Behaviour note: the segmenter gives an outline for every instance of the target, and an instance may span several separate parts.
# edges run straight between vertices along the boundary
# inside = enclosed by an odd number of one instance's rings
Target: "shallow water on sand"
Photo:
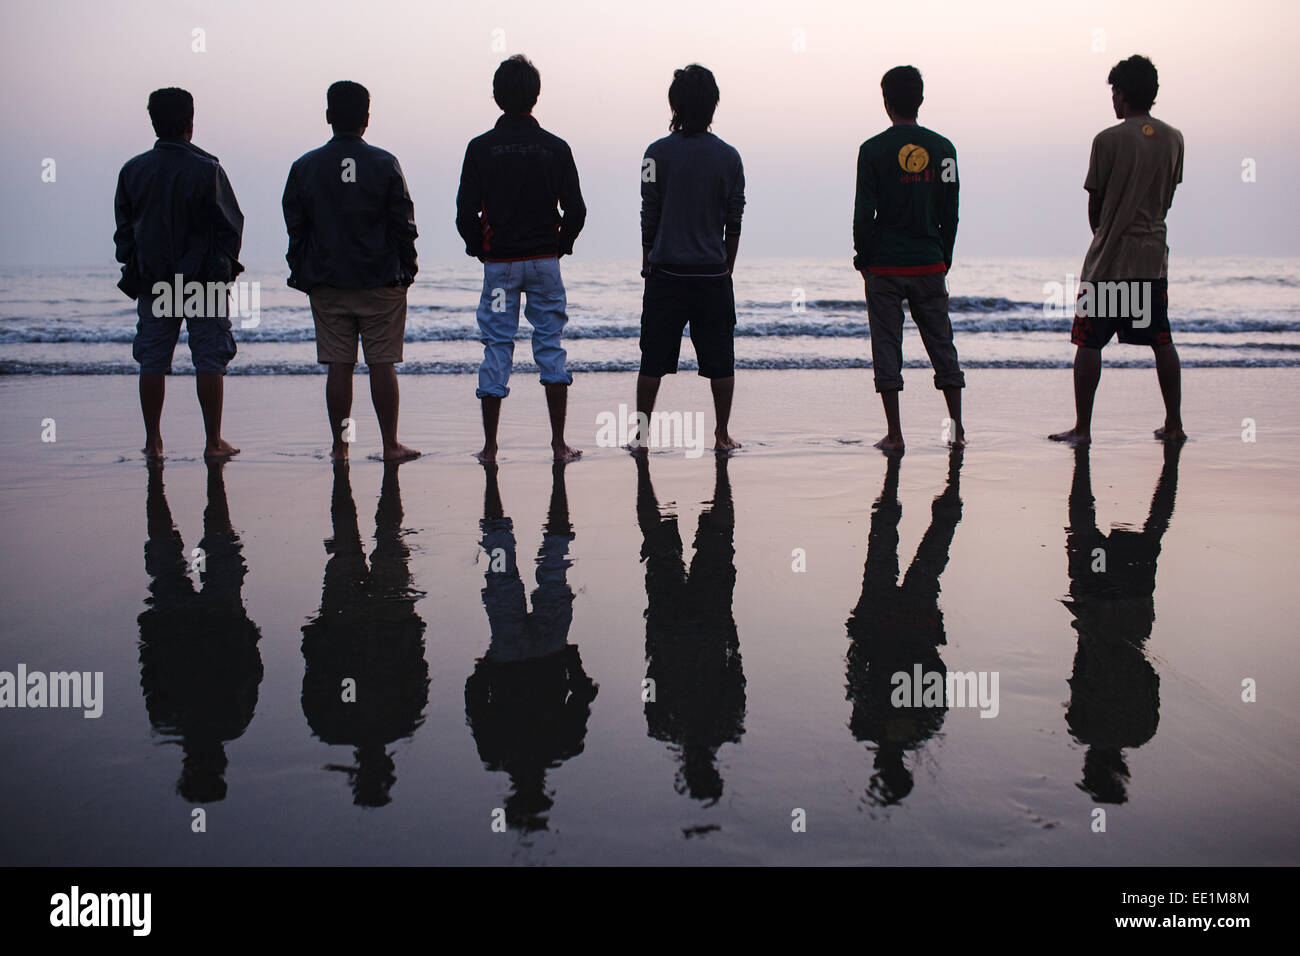
[[[189,379],[173,379],[164,426],[171,458],[160,471],[141,462],[133,382],[128,378],[2,379],[0,515],[4,529],[0,671],[103,671],[103,716],[85,720],[77,709],[1,709],[0,863],[778,863],[1295,864],[1297,850],[1296,556],[1297,374],[1291,370],[1191,369],[1184,375],[1190,443],[1173,455],[1148,438],[1160,411],[1151,371],[1105,373],[1094,449],[1082,455],[1041,438],[1069,421],[1068,372],[972,371],[966,401],[972,448],[955,458],[941,445],[942,402],[919,370],[903,399],[908,454],[891,463],[870,448],[881,422],[866,372],[755,372],[738,377],[735,430],[747,447],[727,461],[663,450],[641,467],[620,450],[595,446],[595,417],[631,397],[632,375],[585,375],[570,397],[570,440],[588,453],[566,469],[548,464],[540,396],[524,376],[506,406],[500,469],[486,470],[470,459],[477,425],[470,378],[427,375],[403,379],[403,439],[430,453],[395,470],[372,460],[374,422],[358,382],[356,461],[340,470],[323,460],[321,382],[305,377],[230,381],[225,431],[245,452],[222,469],[192,457],[199,426]],[[996,676],[996,706],[894,706],[893,676],[921,674]],[[704,383],[688,374],[664,384],[661,408],[706,412]],[[57,442],[40,442],[42,419],[56,419]],[[1242,702],[1245,679],[1257,681],[1258,701]],[[1242,442],[1243,418],[1256,422],[1256,441]],[[201,807],[207,833],[191,830]]]

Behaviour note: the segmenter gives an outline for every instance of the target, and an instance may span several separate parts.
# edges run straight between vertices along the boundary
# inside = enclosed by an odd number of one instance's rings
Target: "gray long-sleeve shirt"
[[[739,235],[745,199],[743,166],[738,151],[713,134],[676,132],[651,144],[646,151],[641,174],[641,223],[643,247],[650,249],[648,258],[652,270],[688,275],[718,275],[726,272],[725,236]]]

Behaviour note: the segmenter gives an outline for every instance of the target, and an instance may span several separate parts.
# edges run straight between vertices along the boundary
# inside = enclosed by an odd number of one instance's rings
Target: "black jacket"
[[[336,134],[327,144],[303,155],[291,166],[281,203],[289,239],[286,258],[291,270],[287,285],[307,293],[318,284],[348,290],[412,284],[417,272],[415,241],[417,234],[413,205],[400,165],[394,155],[370,145],[356,134]]]
[[[120,171],[115,199],[115,233],[116,259],[123,264],[119,288],[132,299],[146,295],[156,281],[172,282],[178,273],[187,281],[231,282],[244,268],[237,260],[242,240],[243,217],[230,184],[216,157],[181,139],[159,139],[151,150],[129,160]]]
[[[531,115],[502,114],[492,130],[470,141],[466,150],[457,199],[456,225],[469,255],[488,261],[570,254],[587,215],[572,154],[566,142],[542,129]]]

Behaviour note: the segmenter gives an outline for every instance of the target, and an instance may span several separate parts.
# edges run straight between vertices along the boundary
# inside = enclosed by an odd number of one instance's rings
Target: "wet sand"
[[[884,430],[867,371],[742,372],[732,430],[746,447],[728,460],[659,450],[641,467],[622,450],[596,446],[597,416],[632,400],[633,374],[581,375],[571,393],[569,441],[587,454],[564,469],[550,465],[541,390],[519,375],[503,411],[501,466],[487,471],[469,456],[481,439],[471,377],[404,376],[401,438],[427,455],[394,469],[369,459],[378,438],[364,382],[356,387],[357,446],[347,469],[329,464],[321,377],[240,377],[227,381],[226,436],[244,451],[222,469],[205,466],[192,378],[172,379],[163,423],[169,458],[161,469],[145,466],[133,377],[0,377],[4,548],[0,670],[104,672],[103,716],[91,720],[72,709],[0,709],[1,862],[29,865],[299,863],[1293,864],[1300,858],[1296,626],[1300,377],[1292,370],[1190,369],[1183,374],[1189,443],[1176,455],[1149,438],[1162,415],[1153,371],[1112,369],[1103,375],[1093,449],[1082,454],[1044,439],[1072,420],[1067,371],[971,371],[965,409],[971,448],[954,458],[941,442],[943,404],[924,371],[910,371],[902,406],[909,451],[892,463],[869,446]],[[996,708],[894,701],[894,673],[997,676]],[[660,408],[710,416],[705,383],[686,373],[663,385]],[[194,809],[206,810],[207,833],[191,832]],[[41,442],[44,418],[56,420],[56,442]],[[1242,701],[1244,679],[1257,681],[1257,701]],[[1244,418],[1255,420],[1255,442],[1242,441]]]

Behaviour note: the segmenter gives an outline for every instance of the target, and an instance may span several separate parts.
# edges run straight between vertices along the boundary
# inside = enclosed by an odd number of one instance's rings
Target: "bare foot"
[[[581,457],[582,451],[571,447],[564,443],[552,444],[555,462],[568,462],[576,460]]]
[[[896,436],[887,435],[872,446],[879,449],[887,455],[894,454],[900,454],[904,452],[905,446],[902,436]]]
[[[1079,430],[1077,426],[1069,430],[1052,434],[1048,436],[1050,440],[1066,443],[1072,447],[1076,447],[1089,444],[1091,440],[1089,432]]]
[[[209,445],[205,448],[204,457],[208,459],[226,459],[238,454],[240,450],[223,439],[215,445]]]
[[[163,460],[163,443],[160,437],[153,441],[147,441],[146,445],[141,450],[147,459],[159,461]]]
[[[742,447],[740,443],[734,440],[726,433],[719,434],[715,432],[715,443],[714,450],[717,452],[728,452],[736,450]]]
[[[488,464],[496,461],[497,447],[495,444],[484,445],[482,450],[473,455],[480,463]]]
[[[329,457],[331,461],[347,461],[349,457],[349,448],[348,443],[336,443],[332,448]]]
[[[383,461],[393,463],[410,460],[420,456],[420,452],[407,446],[398,443],[385,449],[382,458]]]
[[[1167,424],[1154,431],[1154,437],[1158,440],[1168,443],[1180,443],[1186,441],[1187,437],[1181,425],[1171,425]]]

